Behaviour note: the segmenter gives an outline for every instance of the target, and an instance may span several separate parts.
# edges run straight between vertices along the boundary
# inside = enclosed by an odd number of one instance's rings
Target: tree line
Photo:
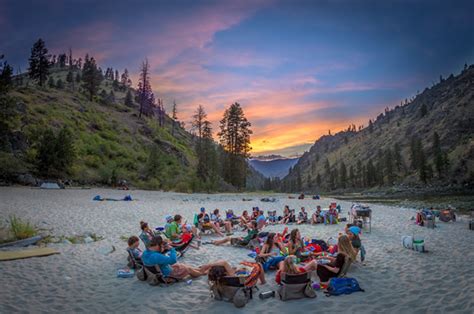
[[[149,61],[145,59],[140,66],[137,87],[133,91],[128,69],[124,70],[122,74],[112,68],[106,68],[105,72],[98,66],[94,57],[87,55],[83,58],[74,59],[71,48],[67,54],[51,55],[42,39],[38,39],[33,46],[28,60],[29,66],[27,74],[31,81],[41,88],[68,89],[86,94],[88,100],[106,104],[116,104],[115,91],[127,92],[123,101],[125,106],[137,109],[138,119],[152,119],[157,121],[159,127],[164,127],[166,118],[171,120],[171,134],[174,135],[178,128],[184,128],[184,123],[178,121],[177,103],[173,102],[171,118],[167,116],[162,99],[156,99],[151,84],[151,73]],[[219,125],[218,142],[214,141],[212,124],[208,119],[203,106],[199,106],[192,118],[191,131],[194,135],[194,150],[197,158],[196,175],[198,179],[198,189],[213,191],[219,190],[225,184],[241,189],[245,188],[248,168],[246,160],[249,156],[250,147],[251,123],[247,120],[240,104],[234,103],[227,108]],[[74,133],[69,129],[64,127],[57,131],[46,129],[36,138],[36,170],[39,175],[46,177],[60,177],[68,172],[76,157],[74,146]],[[15,127],[12,123],[18,119],[13,100],[6,98],[14,80],[17,85],[22,86],[24,75],[20,72],[13,78],[13,68],[4,61],[0,69],[0,100],[2,119],[0,129],[11,132]],[[148,172],[152,175],[161,166],[160,152],[156,143],[150,146],[147,164]],[[53,74],[56,68],[67,71],[66,80],[54,79]],[[112,85],[109,93],[102,89],[103,83]]]

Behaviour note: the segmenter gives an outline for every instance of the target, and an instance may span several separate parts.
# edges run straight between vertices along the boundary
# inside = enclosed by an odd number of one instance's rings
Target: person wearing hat
[[[349,224],[347,224],[346,227],[346,234],[347,234],[356,253],[358,253],[362,246],[360,238],[361,229],[359,227]]]

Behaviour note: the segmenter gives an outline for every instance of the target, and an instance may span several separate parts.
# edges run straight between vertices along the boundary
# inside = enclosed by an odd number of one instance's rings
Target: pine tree
[[[441,149],[440,139],[438,134],[436,131],[433,136],[433,144],[434,160],[436,170],[438,173],[438,177],[441,178],[443,174],[444,170],[445,163],[444,160],[444,155]]]
[[[29,76],[34,80],[38,81],[39,86],[43,86],[47,79],[49,73],[50,61],[49,63],[50,56],[43,40],[39,38],[31,50],[31,55],[29,59]]]
[[[53,176],[55,177],[60,176],[68,171],[74,160],[76,153],[75,153],[73,136],[69,129],[65,128],[62,128],[57,137],[51,129],[47,129],[41,136],[38,148],[38,153],[36,159],[36,166],[39,173],[44,176],[49,177]]]
[[[402,167],[403,167],[403,160],[401,154],[401,149],[399,144],[397,143],[395,143],[393,151],[393,158],[398,172],[400,172]]]
[[[94,96],[96,96],[103,78],[101,71],[97,67],[95,59],[86,55],[83,68],[82,73],[83,88],[85,89],[89,96],[89,100],[92,101]]]
[[[72,71],[68,71],[68,73],[66,79],[66,80],[70,86],[72,86],[73,89],[74,87],[74,82],[73,73]]]
[[[50,76],[48,80],[48,86],[49,88],[53,88],[55,87],[55,83],[54,80],[52,76]]]
[[[130,89],[128,89],[124,102],[124,105],[128,107],[134,107],[134,103],[132,94]]]
[[[64,84],[62,80],[60,79],[58,79],[56,83],[56,88],[60,89],[64,89]]]
[[[411,167],[413,170],[417,170],[419,167],[418,154],[419,156],[417,149],[417,138],[414,136],[413,136],[410,143],[411,159]]]
[[[345,164],[343,161],[341,161],[339,173],[339,178],[340,184],[338,185],[344,189],[346,188],[347,174],[347,172]]]
[[[363,187],[364,185],[364,172],[362,163],[360,159],[358,159],[357,162],[357,166],[356,185],[359,187]]]
[[[390,148],[388,148],[385,152],[385,172],[387,177],[388,183],[392,183],[393,181],[393,159],[392,152]]]
[[[417,162],[419,173],[419,177],[422,182],[426,183],[428,179],[427,167],[426,160],[424,152],[422,145],[421,139],[417,139],[416,144]]]
[[[203,133],[203,128],[204,122],[207,118],[207,115],[202,105],[199,105],[195,112],[195,113],[192,117],[193,121],[192,119],[191,125],[193,129],[194,132],[197,132],[197,136],[200,140],[203,136],[202,131]]]
[[[58,56],[58,60],[59,66],[60,68],[64,68],[66,65],[66,58],[67,60],[66,54],[63,53]]]
[[[4,95],[11,89],[12,85],[12,77],[13,69],[5,60],[2,64],[1,60],[5,57],[2,55],[0,55],[0,96]]]
[[[366,169],[367,185],[370,187],[376,184],[376,172],[375,168],[371,159],[370,159],[367,165]]]
[[[175,130],[176,126],[179,122],[178,123],[177,109],[177,105],[175,101],[173,101],[172,116],[172,135],[174,135]]]
[[[123,89],[128,89],[132,86],[132,82],[129,76],[129,74],[128,69],[125,69],[121,76],[121,78],[120,82],[122,86]]]
[[[139,80],[137,91],[137,96],[140,108],[139,111],[139,119],[142,115],[149,116],[153,116],[153,110],[155,106],[155,100],[153,92],[151,87],[149,74],[150,68],[147,58],[142,63],[140,71]]]
[[[316,179],[316,183],[318,188],[320,189],[321,187],[322,182],[320,174],[318,172]]]
[[[80,83],[82,78],[81,77],[80,73],[77,73],[75,78],[76,82],[76,83]]]
[[[369,124],[368,128],[370,133],[374,133],[373,132],[374,127],[373,129],[373,123],[371,119],[369,119]]]
[[[420,111],[421,117],[422,117],[426,116],[427,112],[427,108],[426,104],[423,103],[420,109]]]
[[[355,180],[355,176],[354,167],[351,165],[349,168],[349,181],[351,185],[351,187],[355,187],[356,183]]]
[[[296,189],[298,192],[302,192],[302,187],[303,189],[302,183],[302,179],[301,174],[299,170],[300,169],[297,169],[296,174]]]
[[[234,103],[224,112],[224,116],[220,123],[220,131],[218,134],[222,146],[228,155],[227,161],[227,165],[224,178],[226,181],[237,187],[241,188],[245,186],[247,173],[247,163],[246,159],[249,157],[250,145],[250,136],[252,132],[250,128],[251,124],[246,118],[240,104]]]

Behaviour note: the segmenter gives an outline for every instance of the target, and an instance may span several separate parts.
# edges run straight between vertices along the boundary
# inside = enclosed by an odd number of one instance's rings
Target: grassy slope
[[[410,139],[415,135],[422,139],[425,153],[429,164],[433,165],[433,156],[432,144],[434,131],[438,132],[443,150],[448,152],[450,163],[447,179],[439,180],[432,180],[429,184],[437,186],[472,184],[474,177],[474,120],[474,67],[472,66],[467,70],[457,77],[452,77],[417,96],[410,104],[391,111],[388,119],[386,115],[375,122],[373,134],[366,128],[359,132],[342,132],[332,136],[325,136],[318,140],[308,153],[302,157],[296,167],[303,173],[303,188],[308,189],[308,178],[312,178],[313,184],[318,172],[324,178],[324,162],[327,157],[332,167],[339,167],[339,163],[342,159],[346,165],[348,176],[351,164],[355,169],[358,158],[365,164],[370,159],[376,160],[376,155],[379,149],[385,150],[389,147],[393,149],[395,143],[399,143],[405,166],[409,169],[410,163]],[[414,185],[419,184],[418,173],[409,171],[406,174],[403,170],[397,173],[396,183]],[[423,104],[427,105],[428,113],[425,117],[421,117],[420,111]],[[288,176],[286,180],[295,180],[294,171],[292,175]]]
[[[10,95],[26,105],[26,113],[22,117],[22,131],[27,137],[30,145],[36,141],[41,130],[47,127],[59,128],[67,125],[74,133],[77,158],[71,170],[69,178],[82,184],[109,184],[113,175],[119,179],[125,179],[140,187],[188,190],[193,175],[191,170],[196,163],[196,158],[192,146],[191,135],[178,126],[171,136],[172,121],[167,116],[164,128],[160,128],[154,119],[137,119],[138,108],[130,108],[123,105],[126,92],[115,91],[116,104],[104,105],[97,99],[91,103],[83,93],[78,91],[79,84],[75,83],[75,92],[68,88],[61,90],[54,88],[39,88],[30,83],[28,87],[24,87],[14,90]],[[159,150],[160,167],[159,176],[150,179],[146,178],[146,165],[152,143],[157,143]],[[31,169],[35,153],[34,144],[30,146],[21,159],[26,162],[27,168]],[[67,72],[56,69],[52,74],[55,81],[60,77],[65,83]],[[103,81],[101,88],[110,92],[112,81]]]

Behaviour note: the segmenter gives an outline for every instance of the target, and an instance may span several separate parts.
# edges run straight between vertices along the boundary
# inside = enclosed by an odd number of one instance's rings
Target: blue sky
[[[216,130],[225,107],[236,101],[241,103],[254,131],[252,142],[253,154],[280,153],[288,156],[301,153],[330,129],[334,133],[352,124],[364,124],[387,107],[392,107],[438,80],[440,75],[446,76],[460,71],[464,64],[474,63],[474,1],[171,1],[16,1],[0,0],[0,51],[14,67],[26,69],[30,48],[35,40],[42,37],[53,54],[61,53],[71,47],[75,56],[94,55],[102,67],[128,68],[136,85],[136,77],[141,60],[148,58],[152,67],[152,85],[156,95],[169,105],[176,100],[182,121],[188,122],[192,113],[199,104],[204,106]]]

